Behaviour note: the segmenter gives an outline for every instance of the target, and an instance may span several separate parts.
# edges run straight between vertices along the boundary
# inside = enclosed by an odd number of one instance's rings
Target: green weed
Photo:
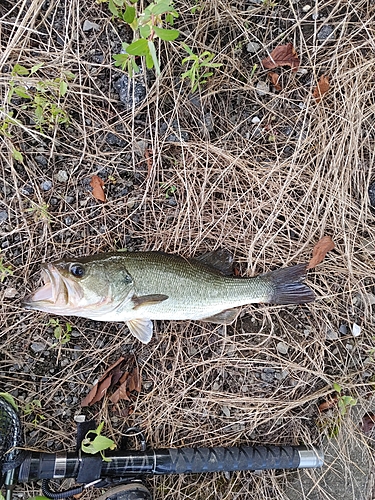
[[[0,256],[0,282],[3,283],[5,279],[9,276],[13,276],[13,272],[12,267],[11,265],[5,265],[3,261],[3,257]]]
[[[34,426],[37,426],[41,421],[45,420],[46,417],[42,414],[41,409],[42,408],[41,401],[37,399],[35,399],[30,402],[26,403],[23,409],[23,412],[25,416],[33,416],[33,418],[32,422]]]
[[[43,203],[40,205],[36,204],[35,202],[31,201],[31,207],[26,209],[25,208],[25,212],[32,214],[35,222],[43,221],[44,222],[48,222],[48,224],[51,220],[51,216],[49,213],[49,205],[45,203]]]
[[[50,319],[47,325],[48,326],[52,326],[53,328],[54,336],[58,341],[60,345],[64,345],[70,341],[71,337],[72,325],[68,322],[66,322],[64,327],[60,324],[59,319]]]
[[[178,12],[174,9],[172,0],[156,0],[152,2],[141,12],[137,5],[137,0],[108,0],[109,9],[113,15],[121,19],[129,25],[133,30],[134,36],[131,44],[122,43],[123,53],[114,55],[115,65],[128,72],[130,77],[135,73],[139,73],[140,69],[136,61],[136,57],[144,57],[147,69],[155,68],[156,75],[160,75],[160,63],[155,44],[157,38],[169,42],[175,40],[179,35],[179,31],[169,27],[174,24],[174,19],[178,17]]]
[[[193,94],[201,85],[206,83],[208,78],[213,75],[213,71],[209,71],[215,68],[221,67],[223,65],[220,63],[213,63],[211,62],[215,55],[208,51],[204,51],[201,55],[194,54],[190,48],[186,44],[182,44],[184,49],[190,55],[182,60],[182,65],[192,63],[190,68],[181,75],[182,79],[188,78],[191,83],[191,90]]]
[[[85,437],[82,441],[81,448],[84,453],[95,454],[100,453],[104,461],[110,461],[110,459],[106,458],[104,454],[105,450],[112,450],[116,448],[115,442],[111,439],[101,435],[102,430],[104,426],[104,422],[101,422],[97,428],[88,432]],[[96,436],[93,438],[90,436],[92,435]]]

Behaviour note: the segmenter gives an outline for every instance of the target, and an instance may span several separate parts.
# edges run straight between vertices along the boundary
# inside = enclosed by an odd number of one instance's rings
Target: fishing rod
[[[302,446],[252,446],[196,448],[147,449],[146,442],[142,433],[137,430],[137,435],[141,445],[141,450],[120,450],[107,453],[104,461],[100,455],[89,455],[81,451],[52,453],[28,451],[23,448],[22,427],[17,411],[6,399],[0,396],[0,483],[0,487],[4,485],[6,492],[6,500],[11,500],[15,484],[41,480],[43,495],[54,500],[60,500],[80,493],[89,487],[104,488],[113,488],[100,499],[105,500],[152,500],[151,492],[142,484],[142,478],[153,475],[232,471],[307,468],[316,468],[323,466],[323,453],[319,448]],[[79,485],[64,491],[55,491],[50,485],[51,480],[61,480],[73,477]],[[135,431],[135,427],[128,430]]]

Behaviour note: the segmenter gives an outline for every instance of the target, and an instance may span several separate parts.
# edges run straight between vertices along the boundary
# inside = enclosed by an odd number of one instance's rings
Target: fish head
[[[62,260],[52,263],[42,264],[41,276],[43,285],[23,301],[24,308],[62,315],[72,315],[85,317],[93,319],[100,319],[103,315],[111,313],[128,301],[129,303],[134,292],[133,280],[125,268],[120,266],[116,258],[109,257],[96,259],[88,257],[72,260]]]

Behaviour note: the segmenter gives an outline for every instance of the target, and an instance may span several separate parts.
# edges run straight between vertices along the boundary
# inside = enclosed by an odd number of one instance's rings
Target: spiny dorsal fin
[[[217,249],[219,250],[212,251],[195,258],[197,260],[202,263],[206,265],[214,268],[219,271],[223,274],[228,276],[233,274],[233,255],[228,250],[224,249]]]

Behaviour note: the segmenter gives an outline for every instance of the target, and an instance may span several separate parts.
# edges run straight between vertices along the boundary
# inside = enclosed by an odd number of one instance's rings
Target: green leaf
[[[150,5],[150,9],[153,15],[161,15],[168,12],[173,9],[170,4],[172,3],[168,0],[161,0],[157,3],[153,5]]]
[[[10,404],[12,405],[14,409],[18,411],[18,407],[12,395],[8,393],[0,392],[0,396],[4,399]]]
[[[29,75],[29,70],[23,66],[19,64],[17,64],[13,67],[12,74],[12,75],[25,76]]]
[[[66,93],[68,88],[68,86],[66,82],[62,80],[60,83],[59,91],[61,96],[63,97]]]
[[[154,66],[154,62],[151,54],[150,52],[145,56],[145,60],[147,69],[152,69]]]
[[[30,71],[29,75],[31,75],[37,72],[44,64],[43,62],[33,66]]]
[[[22,86],[17,86],[19,87],[14,87],[14,93],[18,96],[22,98],[31,99],[31,97],[29,93],[27,92],[26,88]]]
[[[128,5],[127,4],[126,9],[123,15],[123,19],[126,23],[131,24],[135,18],[136,14],[136,8]]]
[[[119,13],[117,8],[113,0],[109,0],[109,3],[108,7],[113,16],[119,16]]]
[[[152,41],[148,41],[148,47],[155,67],[155,71],[157,75],[160,75],[161,72],[160,69],[159,61],[156,53],[156,49],[154,44]]]
[[[336,392],[341,393],[341,389],[342,390],[339,384],[335,383],[333,383],[333,388]]]
[[[145,56],[149,51],[147,40],[143,39],[139,39],[129,45],[126,50],[128,54],[132,55]]]
[[[140,25],[139,30],[141,37],[146,39],[150,36],[151,32],[151,27],[147,24],[148,25],[141,26]]]
[[[15,149],[13,149],[12,154],[13,158],[17,161],[21,163],[23,163],[24,159],[22,153],[19,151]]]
[[[170,29],[158,28],[160,27],[153,26],[153,29],[158,37],[163,40],[168,41],[172,41],[176,39],[179,35],[179,31],[178,30]]]

